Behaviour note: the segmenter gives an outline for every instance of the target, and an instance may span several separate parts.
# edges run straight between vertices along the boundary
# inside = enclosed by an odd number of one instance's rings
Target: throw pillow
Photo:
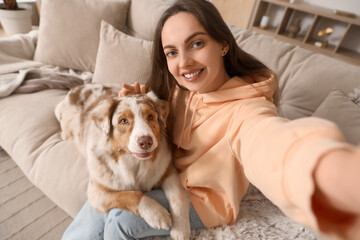
[[[319,117],[327,119],[336,123],[342,132],[344,136],[347,141],[353,144],[358,144],[360,141],[360,106],[357,105],[346,96],[338,89],[333,89],[320,105],[313,114],[313,116]]]
[[[158,22],[163,12],[171,5],[171,1],[165,0],[132,0],[130,5],[127,25],[129,34],[138,38],[149,40],[153,40],[154,33]]]
[[[100,41],[94,74],[92,83],[100,83],[114,87],[121,87],[122,83],[132,84],[136,81],[142,84],[145,84],[149,77],[151,72],[151,64],[152,42],[130,36],[116,29],[107,22],[103,21],[101,27]]]
[[[128,9],[130,4],[130,0],[75,0],[42,0],[38,44],[34,56],[34,60],[58,66],[86,71],[94,72],[95,63],[99,41],[99,35],[101,20],[103,19],[114,25],[117,29],[123,29],[125,25]]]

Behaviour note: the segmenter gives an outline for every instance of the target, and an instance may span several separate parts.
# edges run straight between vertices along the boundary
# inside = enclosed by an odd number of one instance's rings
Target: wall
[[[219,11],[226,22],[230,24],[236,25],[242,28],[246,29],[248,26],[250,21],[254,6],[256,1],[254,0],[212,0],[211,2],[214,4]]]
[[[358,0],[302,0],[310,4],[316,5],[327,8],[340,10],[350,12],[355,14],[359,16],[360,18],[360,1]]]

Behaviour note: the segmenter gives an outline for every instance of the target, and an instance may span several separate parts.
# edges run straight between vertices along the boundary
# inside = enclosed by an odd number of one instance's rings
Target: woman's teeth
[[[200,69],[199,71],[192,73],[188,74],[184,74],[184,75],[186,78],[190,78],[194,77],[200,73],[201,71]]]

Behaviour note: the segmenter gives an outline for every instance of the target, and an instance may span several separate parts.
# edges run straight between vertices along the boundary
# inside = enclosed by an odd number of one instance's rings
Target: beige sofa
[[[73,76],[85,81],[90,80],[116,86],[123,82],[144,81],[149,74],[150,68],[151,39],[157,19],[170,3],[159,0],[124,0],[112,1],[98,0],[88,1],[56,0],[43,0],[41,10],[41,24],[39,30],[26,35],[0,40],[0,60],[11,54],[0,70],[4,76],[19,76],[19,71],[36,69],[40,71],[51,69],[53,75]],[[14,93],[6,97],[0,98],[0,145],[14,160],[30,180],[61,208],[74,217],[86,200],[87,174],[86,162],[72,142],[60,140],[60,128],[54,114],[54,107],[64,96],[68,90],[52,88],[30,93]],[[310,116],[327,118],[337,123],[343,132],[346,139],[354,144],[360,141],[360,105],[360,67],[335,60],[274,39],[231,26],[232,31],[240,47],[260,59],[278,75],[280,92],[279,115],[292,119]],[[5,51],[1,47],[12,42],[24,46],[14,51]],[[83,16],[75,25],[74,18]]]

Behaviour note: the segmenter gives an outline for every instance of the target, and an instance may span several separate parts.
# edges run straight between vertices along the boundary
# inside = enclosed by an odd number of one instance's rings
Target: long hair
[[[206,0],[178,0],[164,12],[159,21],[155,32],[153,48],[153,65],[150,77],[146,85],[156,93],[161,99],[170,100],[176,84],[176,81],[168,69],[166,57],[163,51],[162,45],[161,32],[166,21],[172,16],[180,12],[192,13],[204,28],[211,38],[220,43],[226,42],[229,47],[227,54],[223,57],[226,71],[230,77],[239,76],[253,76],[259,74],[268,74],[272,71],[251,55],[242,50],[237,44],[235,39],[232,33],[222,18],[221,15],[213,4]]]

